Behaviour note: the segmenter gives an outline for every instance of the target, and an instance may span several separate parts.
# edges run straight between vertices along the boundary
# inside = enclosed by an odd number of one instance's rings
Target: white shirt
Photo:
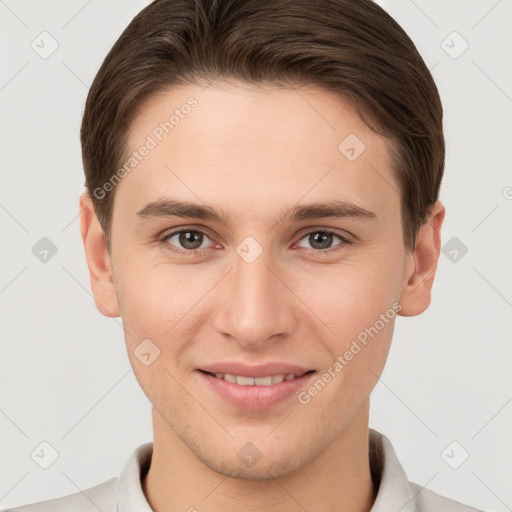
[[[63,497],[10,509],[2,512],[99,512],[153,512],[146,499],[142,489],[141,478],[146,474],[151,462],[153,443],[149,442],[138,447],[133,453],[118,478],[114,478],[92,488]],[[389,440],[377,431],[370,429],[370,466],[374,481],[380,482],[375,502],[370,512],[483,512],[441,496],[416,484],[409,482]]]

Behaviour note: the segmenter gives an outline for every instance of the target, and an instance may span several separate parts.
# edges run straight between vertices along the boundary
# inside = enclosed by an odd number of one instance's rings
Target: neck
[[[144,493],[152,509],[156,512],[167,512],[179,510],[192,512],[206,508],[211,512],[218,512],[233,509],[243,503],[244,510],[251,512],[266,510],[270,512],[288,512],[292,510],[321,510],[325,512],[343,511],[348,512],[369,512],[375,499],[375,492],[370,472],[369,453],[368,403],[357,414],[345,430],[322,452],[314,459],[296,471],[279,478],[264,480],[244,480],[228,477],[213,470],[198,459],[180,439],[153,407],[154,442],[151,466],[142,483]]]

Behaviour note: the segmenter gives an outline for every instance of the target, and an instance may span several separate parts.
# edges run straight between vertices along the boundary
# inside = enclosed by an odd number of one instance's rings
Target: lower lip
[[[198,370],[200,375],[212,388],[217,393],[226,401],[238,408],[254,411],[264,410],[272,407],[287,399],[298,392],[305,387],[309,380],[314,376],[316,372],[307,373],[300,377],[287,381],[269,386],[250,385],[246,386],[233,383],[227,381]]]

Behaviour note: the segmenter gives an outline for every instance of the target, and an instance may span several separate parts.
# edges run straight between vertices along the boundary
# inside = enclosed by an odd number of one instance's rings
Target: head
[[[97,308],[107,316],[122,316],[128,353],[138,380],[154,407],[159,428],[176,434],[201,461],[219,472],[255,479],[285,474],[306,464],[348,429],[364,426],[370,394],[385,364],[396,315],[416,316],[428,307],[440,246],[440,229],[445,211],[437,199],[445,162],[441,101],[430,72],[409,37],[391,17],[370,0],[302,1],[156,0],[135,17],[109,52],[89,90],[81,133],[87,192],[82,197],[81,227]],[[277,361],[297,365],[315,372],[301,393],[265,410],[236,409],[205,387],[203,368],[216,363],[235,362],[254,365]],[[243,466],[236,454],[249,441],[265,455],[254,467]],[[269,431],[293,410],[293,421],[285,421],[269,436]],[[140,359],[141,345],[150,355],[147,366]]]

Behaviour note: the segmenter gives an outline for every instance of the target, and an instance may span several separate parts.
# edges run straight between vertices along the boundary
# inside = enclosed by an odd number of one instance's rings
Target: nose
[[[219,333],[237,340],[239,344],[246,348],[257,349],[292,334],[298,321],[297,312],[297,300],[286,284],[284,276],[278,271],[269,250],[264,252],[253,261],[246,260],[236,254],[234,258],[233,267],[218,290],[218,307],[216,311],[214,325]]]

